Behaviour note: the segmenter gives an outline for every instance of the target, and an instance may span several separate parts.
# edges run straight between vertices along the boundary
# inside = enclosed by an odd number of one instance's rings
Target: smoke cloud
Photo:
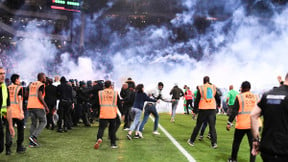
[[[120,87],[123,80],[131,77],[138,83],[144,83],[146,90],[155,87],[160,80],[164,83],[164,89],[167,95],[176,82],[182,88],[186,83],[193,91],[196,86],[202,84],[202,78],[208,74],[212,83],[221,88],[227,88],[231,83],[236,88],[240,87],[242,81],[249,80],[254,91],[269,89],[278,84],[275,76],[284,75],[287,71],[286,65],[288,37],[288,20],[284,18],[288,13],[288,8],[284,6],[268,18],[259,16],[251,13],[246,4],[239,0],[228,0],[218,1],[214,4],[209,4],[204,1],[181,0],[183,12],[175,13],[175,17],[169,22],[158,25],[150,25],[139,29],[126,23],[121,31],[115,29],[112,22],[117,22],[117,18],[100,18],[108,10],[104,9],[92,17],[86,16],[86,42],[83,54],[75,59],[68,53],[60,54],[60,63],[54,63],[57,51],[54,45],[38,36],[27,38],[19,43],[17,53],[14,57],[17,64],[14,71],[30,80],[36,77],[36,73],[42,71],[52,75],[56,73],[80,80],[89,80],[109,78],[116,83],[116,87]],[[205,17],[209,20],[205,31],[197,30],[195,26],[196,17]],[[175,32],[174,28],[183,30],[187,39],[179,40],[179,33]],[[74,25],[79,28],[80,20],[75,18]],[[37,31],[37,26],[33,26],[27,30]],[[113,3],[109,3],[108,8],[112,7]]]

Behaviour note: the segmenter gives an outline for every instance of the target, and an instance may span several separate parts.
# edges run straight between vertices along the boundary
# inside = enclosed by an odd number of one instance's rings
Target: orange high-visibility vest
[[[186,92],[185,99],[188,100],[192,100],[193,99],[193,95],[191,90],[187,90]]]
[[[33,108],[37,108],[44,109],[44,106],[40,101],[38,97],[38,92],[40,87],[43,85],[45,86],[45,84],[39,81],[37,81],[32,83],[31,83],[29,87],[29,92],[28,101],[27,108],[29,109]],[[45,96],[45,90],[42,95],[43,99]]]
[[[199,91],[201,95],[201,98],[199,104],[199,109],[216,109],[216,102],[215,98],[216,92],[216,87],[213,85],[207,83],[201,86],[198,86]]]
[[[100,114],[99,118],[102,119],[115,119],[117,115],[117,108],[118,110],[117,103],[117,92],[112,89],[105,89],[101,91],[99,91],[99,96],[100,110]]]
[[[239,109],[238,114],[236,118],[236,123],[235,128],[240,129],[251,129],[251,121],[250,116],[251,112],[254,108],[257,103],[257,98],[253,93],[249,92],[245,92],[238,95],[237,96],[239,104]]]
[[[12,118],[23,119],[24,117],[24,113],[22,109],[20,108],[19,103],[23,102],[22,98],[19,102],[18,94],[19,92],[22,88],[23,87],[18,85],[12,84],[8,86],[9,91],[10,103],[10,108],[9,108],[11,112]]]

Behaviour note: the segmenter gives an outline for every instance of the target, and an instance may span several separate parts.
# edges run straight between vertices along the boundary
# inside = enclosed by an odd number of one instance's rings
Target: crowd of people
[[[197,86],[196,91],[192,92],[188,86],[185,86],[183,91],[176,85],[171,89],[170,93],[171,97],[165,98],[162,92],[164,86],[163,82],[159,82],[154,90],[144,91],[144,84],[136,84],[130,77],[123,84],[120,93],[115,90],[113,83],[109,80],[104,81],[102,80],[83,82],[85,81],[68,80],[64,77],[55,76],[54,80],[48,77],[43,73],[37,74],[37,81],[32,82],[25,86],[25,83],[21,81],[19,74],[13,74],[10,79],[5,79],[5,69],[0,66],[0,81],[1,85],[0,90],[1,115],[0,126],[0,152],[4,152],[4,137],[5,141],[6,156],[11,154],[12,139],[15,135],[14,126],[17,125],[17,153],[24,153],[27,149],[23,146],[24,138],[24,130],[27,124],[28,115],[31,119],[29,142],[29,147],[39,147],[38,139],[41,132],[45,127],[50,130],[55,130],[59,133],[63,133],[71,130],[82,122],[86,127],[90,127],[92,123],[99,122],[97,137],[94,148],[98,150],[103,140],[103,134],[105,129],[109,124],[109,138],[111,142],[111,148],[118,148],[116,141],[117,140],[116,133],[121,124],[122,119],[124,122],[123,130],[128,131],[127,136],[128,141],[134,138],[143,138],[143,130],[151,113],[154,117],[154,127],[152,133],[155,135],[161,135],[158,131],[159,115],[156,108],[157,102],[162,101],[171,103],[171,118],[170,122],[175,123],[176,110],[180,98],[184,97],[184,110],[187,115],[191,113],[194,120],[197,114],[196,124],[187,143],[191,146],[195,146],[196,139],[200,130],[200,135],[198,139],[202,142],[205,129],[209,124],[209,131],[208,135],[210,139],[212,148],[217,149],[216,115],[221,106],[221,93],[215,85],[211,84],[209,76],[203,77],[203,85]],[[231,156],[227,161],[232,162],[237,162],[237,155],[243,136],[247,135],[250,148],[250,162],[254,162],[256,155],[260,150],[263,161],[287,161],[288,147],[285,145],[288,123],[287,119],[288,73],[284,82],[279,76],[280,87],[275,87],[261,98],[250,91],[251,85],[249,81],[244,81],[241,85],[240,92],[235,91],[232,84],[229,87],[229,91],[226,98],[228,120],[226,128],[229,132],[233,124],[234,118],[236,121]],[[264,117],[262,141],[259,134],[262,128],[261,114]],[[4,135],[4,125],[6,129],[5,137]],[[278,124],[276,126],[270,123]],[[144,114],[143,119],[140,118]],[[269,118],[272,116],[273,120]]]

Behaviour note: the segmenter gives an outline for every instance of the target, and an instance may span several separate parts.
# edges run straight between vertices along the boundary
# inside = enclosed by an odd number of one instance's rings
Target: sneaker
[[[198,140],[199,138],[199,141],[203,141],[203,136],[199,136]]]
[[[11,149],[10,148],[6,148],[6,155],[11,155]]]
[[[132,138],[130,134],[127,134],[127,136],[128,140],[132,140]]]
[[[23,146],[21,145],[18,147],[17,148],[16,152],[22,154],[20,153],[24,153],[26,150],[27,149]]]
[[[127,131],[131,130],[129,129],[131,128],[125,128],[122,130]]]
[[[210,141],[211,138],[211,135],[209,134],[208,133],[207,137]]]
[[[151,132],[155,135],[159,135],[161,134],[157,131],[156,131]]]
[[[139,135],[135,135],[134,137],[135,139],[139,139],[141,137]]]
[[[228,162],[237,162],[237,160],[232,160],[232,158],[230,158],[229,157]]]
[[[29,139],[29,141],[35,145],[35,146],[39,146],[39,143],[38,145],[36,137],[30,136]]]
[[[99,148],[101,143],[102,143],[102,139],[99,138],[95,144],[94,147],[94,149],[98,149]]]
[[[113,145],[111,145],[112,150],[113,149],[117,149],[119,147],[115,144]]]
[[[138,132],[138,134],[140,138],[144,138],[142,132]]]
[[[187,143],[191,146],[193,147],[194,145],[194,143],[189,140],[191,139],[188,139]]]
[[[64,132],[63,129],[57,129],[58,134],[59,133],[63,133]]]
[[[214,149],[218,148],[218,146],[215,142],[213,145],[212,143],[212,148]]]
[[[174,123],[175,121],[175,119],[173,118],[171,118],[170,122]]]
[[[27,147],[32,148],[37,147],[35,144],[30,141],[29,144],[29,146]]]
[[[196,120],[196,115],[194,114],[192,114],[192,119],[195,120]]]

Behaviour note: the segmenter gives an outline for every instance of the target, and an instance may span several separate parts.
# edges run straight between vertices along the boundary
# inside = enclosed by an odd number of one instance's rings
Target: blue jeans
[[[178,105],[179,99],[174,99],[176,100],[172,102],[172,113],[171,117],[174,118],[176,114],[176,110]]]
[[[142,112],[143,111],[137,108],[132,108],[131,111],[133,115],[134,113],[135,118],[134,116],[134,120],[131,126],[130,127],[130,131],[135,131],[133,130],[137,131],[139,130],[140,120]]]
[[[159,116],[157,111],[156,108],[155,104],[149,103],[147,104],[146,104],[145,108],[143,109],[145,109],[143,121],[141,123],[139,130],[140,131],[142,132],[143,129],[145,124],[147,123],[148,119],[150,114],[152,113],[155,119],[154,124],[154,131],[157,131],[158,127]]]

